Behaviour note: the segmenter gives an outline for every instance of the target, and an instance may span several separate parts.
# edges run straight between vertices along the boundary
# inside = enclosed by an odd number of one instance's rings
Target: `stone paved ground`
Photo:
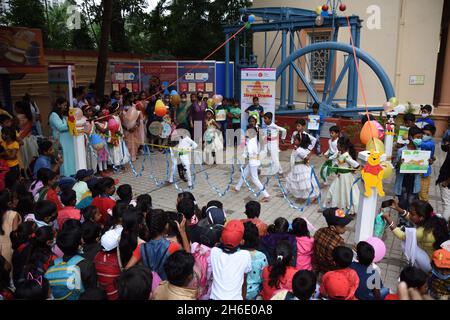
[[[147,158],[142,176],[136,177],[129,173],[118,174],[116,177],[120,179],[120,184],[126,183],[131,184],[135,195],[149,193],[152,197],[154,207],[174,211],[177,191],[173,185],[168,185],[157,187],[150,177],[151,173],[158,179],[164,179],[166,172],[166,165],[165,158],[161,153],[156,153],[151,155],[153,160],[151,167]],[[304,213],[291,208],[284,198],[277,197],[279,188],[275,178],[271,178],[268,184],[268,191],[271,195],[270,203],[262,203],[261,218],[268,224],[273,222],[275,218],[282,216],[291,221],[296,217],[306,217],[317,229],[326,225],[321,213],[318,212],[319,207],[316,203],[305,208]],[[235,219],[244,218],[243,210],[246,202],[255,198],[244,185],[238,194],[231,190],[221,199],[204,180],[204,173],[197,168],[196,183],[192,192],[196,198],[201,208],[210,200],[216,199],[222,201],[229,218]],[[384,259],[378,264],[382,271],[382,279],[385,285],[392,289],[396,288],[399,273],[406,264],[401,248],[401,242],[393,236],[390,231],[386,230],[384,238],[387,249],[387,253]],[[216,166],[205,166],[210,182],[221,190],[224,190],[229,180],[231,165],[218,165]],[[442,205],[438,189],[433,183],[430,188],[430,202],[437,212],[441,211]],[[436,181],[436,176],[444,159],[444,154],[436,147],[437,152],[436,156],[437,160],[433,167],[434,171],[432,181]],[[353,246],[355,221],[349,225],[349,231],[344,236],[346,243]],[[289,161],[290,151],[283,151],[280,157],[282,166],[285,171],[289,170]],[[392,197],[394,180],[385,182],[386,199]],[[312,160],[317,172],[324,159],[313,156]],[[140,172],[143,155],[135,164],[136,169]],[[234,185],[239,178],[240,172],[236,167],[234,177]],[[180,181],[179,186],[183,188],[187,187],[186,183]],[[325,194],[326,189],[322,189],[322,195]]]

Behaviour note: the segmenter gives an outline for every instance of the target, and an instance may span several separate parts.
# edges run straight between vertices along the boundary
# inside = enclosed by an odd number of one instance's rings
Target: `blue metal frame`
[[[357,108],[358,92],[358,79],[351,46],[347,44],[337,43],[339,28],[347,27],[350,22],[351,33],[355,43],[357,59],[361,59],[371,67],[382,83],[387,99],[395,96],[392,85],[387,75],[379,64],[365,52],[359,49],[360,39],[361,19],[357,16],[343,17],[337,16],[336,7],[333,3],[333,12],[329,16],[325,16],[323,25],[319,27],[314,24],[317,16],[316,11],[296,8],[277,7],[240,9],[240,13],[244,15],[252,14],[260,18],[262,22],[252,23],[251,32],[264,32],[264,67],[268,66],[267,59],[273,47],[279,32],[281,31],[281,43],[275,58],[281,49],[281,63],[277,69],[277,79],[281,76],[280,93],[280,103],[277,114],[291,114],[309,112],[309,111],[296,110],[288,111],[287,107],[294,108],[294,71],[299,76],[314,101],[319,103],[325,114],[338,113],[356,113],[361,108]],[[305,75],[295,63],[295,60],[304,55],[317,50],[331,50],[327,67],[323,94],[321,101],[310,82],[309,83]],[[314,44],[295,50],[295,33],[306,28],[318,30],[322,28],[333,28],[332,41]],[[235,50],[236,86],[235,97],[239,97],[240,91],[240,68],[254,67],[240,61],[239,35],[234,38],[236,43]],[[336,51],[341,51],[349,54],[345,63],[333,86],[332,84],[333,66],[336,62]],[[348,76],[347,95],[346,99],[335,99],[335,96],[348,70]],[[228,40],[229,35],[242,28],[243,24],[238,24],[225,26],[224,30]],[[267,32],[273,32],[276,30],[276,34],[267,52]],[[345,101],[348,109],[336,108],[333,102]],[[229,62],[229,42],[225,48],[227,64]],[[286,70],[289,66],[289,77],[288,84],[286,84]],[[289,35],[289,55],[287,58],[287,39]],[[382,107],[372,107],[368,110],[375,111]],[[288,89],[287,106],[286,102],[286,89]],[[230,92],[229,87],[226,93]]]

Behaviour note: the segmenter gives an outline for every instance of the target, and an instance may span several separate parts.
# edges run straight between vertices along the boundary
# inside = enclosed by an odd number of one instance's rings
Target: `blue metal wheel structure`
[[[350,44],[337,42],[340,28],[347,28],[354,41],[357,61],[360,66],[360,60],[369,66],[378,79],[386,96],[386,101],[395,96],[392,84],[388,76],[379,63],[367,53],[359,48],[360,40],[361,19],[354,15],[348,17],[336,15],[338,0],[329,0],[331,12],[322,15],[323,19],[319,27],[316,23],[317,13],[311,10],[292,8],[270,8],[240,9],[243,16],[254,15],[256,19],[249,29],[240,36],[234,37],[235,82],[236,86],[234,92],[236,98],[240,98],[240,68],[261,67],[266,68],[277,67],[277,77],[280,81],[280,90],[277,96],[279,103],[277,114],[300,114],[310,112],[311,105],[315,102],[319,103],[322,112],[327,116],[343,114],[350,116],[356,116],[358,112],[366,110],[358,107],[358,76],[353,53],[353,48]],[[328,51],[328,57],[323,88],[320,92],[316,91],[312,78],[307,76],[308,62],[303,70],[296,61],[303,58],[306,62],[311,52]],[[258,65],[252,51],[248,51],[246,43],[242,44],[255,33],[264,32],[264,57]],[[313,32],[320,32],[326,29],[332,31],[330,41],[320,42],[303,46],[298,33],[305,29]],[[303,109],[295,109],[294,100],[295,89],[294,82],[295,77],[299,77],[306,91],[307,100]],[[224,31],[227,39],[243,25],[242,21],[241,23],[225,26]],[[344,54],[343,65],[340,71],[334,69],[338,53]],[[343,83],[347,77],[345,98],[338,99],[336,95]],[[225,64],[228,65],[230,61],[230,41],[225,46]],[[276,40],[281,38],[280,44],[272,61],[269,61],[269,56],[275,46]],[[382,106],[369,107],[369,111],[379,111],[384,110]],[[276,33],[272,42],[268,42],[268,32]],[[231,88],[226,87],[226,95],[231,96]],[[227,84],[231,74],[226,72]],[[274,62],[280,60],[280,64],[274,67]],[[338,77],[333,79],[334,71]],[[299,44],[298,49],[295,42]]]

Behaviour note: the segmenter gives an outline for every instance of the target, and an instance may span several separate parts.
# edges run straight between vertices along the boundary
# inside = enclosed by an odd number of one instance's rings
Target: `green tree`
[[[48,32],[46,22],[45,8],[41,0],[9,0],[9,10],[5,13],[5,17],[6,23],[10,26],[24,27],[33,28],[38,28],[42,30],[44,42],[46,45],[48,37],[47,36]]]

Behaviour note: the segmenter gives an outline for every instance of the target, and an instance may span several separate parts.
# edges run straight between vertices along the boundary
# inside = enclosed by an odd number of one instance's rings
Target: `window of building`
[[[309,62],[310,76],[313,83],[322,83],[325,81],[327,66],[328,65],[330,50],[320,50],[312,52],[309,56]],[[310,44],[329,41],[331,40],[331,32],[313,32],[308,34]]]

